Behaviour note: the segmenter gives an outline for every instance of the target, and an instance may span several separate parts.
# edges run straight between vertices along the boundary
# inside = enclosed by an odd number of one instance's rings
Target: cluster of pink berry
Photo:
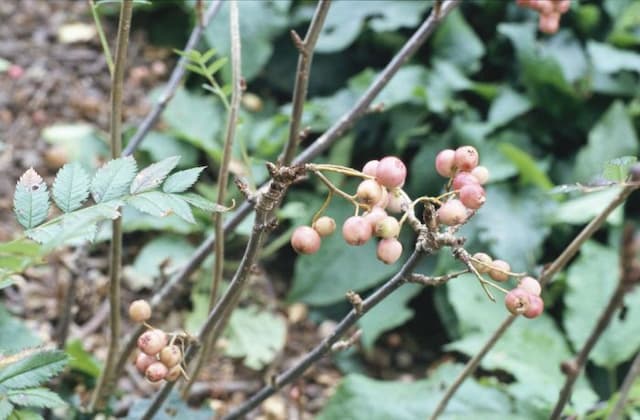
[[[548,34],[552,34],[558,31],[561,15],[567,12],[570,7],[570,0],[517,0],[518,5],[532,9],[536,11],[540,14],[539,21],[539,27],[540,31]]]
[[[505,305],[511,314],[521,314],[528,318],[534,318],[538,316],[543,312],[544,306],[544,302],[540,296],[541,292],[541,285],[534,277],[526,276],[520,279],[517,287],[506,293],[505,300]],[[494,280],[498,282],[505,282],[509,279],[510,265],[506,262],[502,260],[493,260],[487,253],[475,253],[472,258],[472,264],[480,274],[487,274]]]
[[[402,253],[402,245],[398,239],[401,227],[399,220],[387,213],[399,213],[404,211],[403,206],[409,203],[408,199],[401,189],[405,182],[407,171],[402,161],[396,157],[388,156],[380,160],[373,160],[366,163],[362,171],[366,178],[358,185],[355,195],[355,200],[368,210],[362,215],[351,216],[344,221],[342,228],[342,236],[348,244],[356,246],[363,245],[374,236],[380,238],[377,248],[377,258],[387,264],[391,264],[398,260]],[[313,254],[319,250],[321,243],[321,238],[334,233],[337,224],[333,218],[323,215],[313,222],[312,226],[299,226],[294,232],[291,238],[291,246],[300,254]]]
[[[169,342],[169,337],[167,333],[159,329],[151,328],[139,336],[137,341],[137,345],[140,351],[135,361],[135,365],[138,371],[144,375],[147,380],[154,383],[162,380],[173,381],[177,380],[184,372],[181,363],[183,358],[181,348],[177,345]],[[137,300],[132,302],[129,308],[129,315],[132,321],[142,323],[146,322],[151,316],[151,306],[144,300]]]
[[[464,223],[472,213],[483,205],[486,199],[484,189],[482,185],[486,183],[489,177],[489,170],[483,166],[478,166],[479,154],[473,146],[462,146],[455,150],[449,149],[442,150],[437,154],[435,162],[436,171],[442,176],[450,178],[450,185],[457,198],[450,196],[448,200],[443,202],[437,212],[438,221],[442,224],[449,226],[454,226]]]

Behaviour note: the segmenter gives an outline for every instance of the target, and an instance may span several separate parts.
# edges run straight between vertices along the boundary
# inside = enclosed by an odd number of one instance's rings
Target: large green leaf
[[[468,73],[474,73],[479,67],[479,60],[484,56],[485,50],[483,43],[465,19],[462,13],[458,10],[454,10],[442,22],[434,35],[433,42],[434,51],[436,57],[453,63]]]
[[[610,45],[593,41],[589,41],[587,48],[592,62],[596,70],[605,73],[615,73],[623,70],[634,71],[640,73],[640,54],[629,51],[618,49]]]
[[[67,357],[64,352],[58,351],[36,351],[27,352],[26,355],[19,357],[17,361],[4,365],[0,366],[0,385],[9,389],[20,389],[38,386],[61,371],[65,366],[67,362]]]
[[[553,223],[582,224],[586,224],[605,209],[610,203],[619,193],[622,188],[612,187],[603,190],[587,193],[568,200],[560,204],[557,209],[553,214]],[[613,225],[621,225],[623,218],[623,209],[620,207],[612,212],[606,221]]]
[[[563,314],[563,324],[574,348],[579,349],[585,342],[614,291],[620,275],[618,250],[613,248],[600,245],[594,241],[583,244],[579,258],[570,267],[567,278],[567,291],[564,296],[565,310]],[[618,311],[609,324],[591,353],[589,358],[596,364],[611,369],[632,357],[640,348],[640,323],[636,320],[640,319],[640,289],[629,291],[624,300],[625,313]]]
[[[488,123],[494,127],[498,127],[507,123],[530,110],[532,105],[527,97],[516,92],[509,88],[505,88],[500,93],[492,103],[488,115]]]
[[[21,321],[15,318],[8,313],[4,306],[0,305],[0,355],[7,356],[5,355],[11,354],[23,349],[41,344],[41,340]]]

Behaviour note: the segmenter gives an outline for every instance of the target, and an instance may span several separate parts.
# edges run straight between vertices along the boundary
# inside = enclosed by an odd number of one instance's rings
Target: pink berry
[[[387,212],[386,214],[385,210],[380,207],[373,207],[370,211],[364,214],[363,216],[370,224],[373,230],[374,229],[375,229],[377,223],[381,220],[387,217]]]
[[[523,290],[524,289],[516,288],[507,293],[505,297],[505,305],[509,312],[515,315],[517,315],[525,313],[529,307],[530,301],[530,294]]]
[[[400,257],[402,253],[403,248],[401,242],[394,238],[386,238],[381,240],[378,244],[377,249],[377,258],[386,264],[392,264],[397,261]]]
[[[170,345],[165,347],[160,351],[159,355],[159,359],[163,364],[169,368],[171,368],[179,364],[182,360],[182,353],[180,347],[176,345]]]
[[[366,175],[372,176],[375,177],[377,169],[379,162],[378,160],[369,160],[364,166],[362,170],[362,172]]]
[[[143,352],[140,352],[136,358],[135,365],[137,370],[142,374],[144,374],[149,366],[153,363],[157,362],[157,359],[153,356],[148,355]]]
[[[525,310],[524,315],[527,318],[535,318],[539,316],[543,312],[544,308],[544,302],[538,295],[529,294],[529,304],[527,309]]]
[[[382,238],[394,238],[398,236],[400,232],[400,227],[399,223],[397,219],[391,216],[388,216],[377,222],[375,226],[375,236]]]
[[[151,317],[151,308],[148,302],[144,300],[136,300],[130,304],[128,312],[129,312],[129,316],[132,321],[139,323],[146,321]]]
[[[394,213],[400,213],[404,211],[402,206],[408,206],[410,203],[398,187],[389,191],[389,199],[388,204],[386,207],[387,211]]]
[[[571,6],[570,1],[571,0],[561,0],[556,2],[556,11],[562,14],[567,13]]]
[[[541,292],[541,286],[537,279],[529,276],[524,276],[526,277],[521,278],[518,283],[518,287],[526,291],[531,294],[536,296],[540,296]]]
[[[447,178],[453,176],[455,169],[455,151],[451,149],[446,149],[439,152],[436,157],[435,163],[436,171],[442,176]]]
[[[508,280],[509,276],[508,272],[512,271],[510,265],[506,262],[502,260],[494,260],[491,264],[491,268],[488,274],[494,280],[500,282],[504,282]]]
[[[321,236],[319,237],[325,237],[332,234],[336,228],[336,223],[334,219],[330,217],[326,216],[322,216],[316,220],[313,224],[312,228]]]
[[[155,362],[148,367],[145,372],[145,377],[151,382],[157,382],[165,378],[168,372],[168,368],[164,364],[160,362]]]
[[[486,184],[489,178],[489,171],[486,167],[482,166],[478,166],[475,168],[470,172],[472,176],[476,178],[478,182],[482,185]]]
[[[406,167],[402,161],[398,158],[393,156],[389,156],[381,159],[376,169],[376,180],[380,184],[388,188],[395,188],[401,186],[405,180],[407,172]]]
[[[316,253],[319,249],[321,244],[321,239],[319,234],[312,228],[308,226],[299,226],[294,231],[291,238],[291,245],[295,251],[301,254],[307,254],[307,255]]]
[[[456,149],[455,154],[455,165],[460,171],[464,171],[468,172],[475,168],[478,165],[479,157],[477,150],[471,146],[463,146]]]
[[[168,370],[168,372],[165,377],[164,379],[169,382],[173,382],[177,380],[181,375],[182,374],[182,370],[180,366],[176,365]]]
[[[453,190],[459,190],[466,185],[471,184],[479,184],[478,180],[472,175],[468,172],[459,172],[454,177],[452,182],[452,186]]]
[[[442,224],[449,226],[453,226],[458,225],[466,221],[467,217],[467,210],[460,200],[456,199],[451,199],[443,204],[437,211],[437,215],[438,221]]]
[[[140,335],[137,341],[138,348],[148,355],[153,356],[159,352],[167,345],[168,339],[167,335],[164,331],[157,329],[153,329],[145,332]]]
[[[481,185],[475,184],[467,184],[460,189],[459,194],[460,201],[468,208],[476,210],[480,208],[484,203],[486,199],[484,190]]]
[[[552,12],[554,13],[541,14],[539,20],[539,30],[544,33],[549,34],[553,34],[557,32],[559,28],[560,14],[556,12]]]
[[[368,179],[363,181],[358,185],[356,193],[356,197],[359,202],[372,206],[377,203],[382,199],[383,191],[382,187],[374,180]]]
[[[477,261],[472,261],[473,265],[479,273],[484,274],[489,272],[491,268],[492,259],[487,253],[478,252],[473,255],[473,258]]]
[[[348,244],[357,246],[362,245],[365,243],[371,238],[373,230],[370,223],[362,216],[352,216],[345,220],[342,230],[343,237]]]

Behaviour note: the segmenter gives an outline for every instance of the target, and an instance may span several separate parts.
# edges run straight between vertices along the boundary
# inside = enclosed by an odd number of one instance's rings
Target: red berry
[[[129,309],[129,316],[132,321],[140,323],[148,320],[151,316],[151,308],[148,302],[144,300],[136,300],[130,304]]]
[[[530,294],[523,290],[524,289],[516,288],[507,293],[505,297],[505,305],[509,312],[515,315],[517,315],[525,313],[529,307],[530,298]]]
[[[467,217],[467,210],[460,200],[456,199],[451,199],[443,204],[437,211],[437,215],[438,221],[442,224],[449,226],[453,226],[458,225],[466,221]]]
[[[382,238],[394,238],[398,236],[400,232],[400,227],[399,223],[397,219],[391,216],[387,216],[381,220],[376,223],[375,228],[375,236]]]
[[[179,364],[182,360],[182,353],[180,348],[176,345],[170,345],[165,347],[160,351],[159,355],[159,359],[163,364],[169,368],[171,368]]]
[[[314,254],[319,250],[321,243],[320,235],[312,228],[308,226],[299,226],[294,231],[291,238],[291,245],[295,251],[301,254]]]
[[[345,240],[348,244],[357,246],[362,245],[370,239],[372,235],[372,229],[371,225],[364,217],[358,216],[351,216],[343,223],[342,233]]]
[[[399,188],[389,190],[389,197],[388,204],[386,207],[387,210],[392,213],[400,213],[404,211],[403,206],[407,206],[410,204],[406,197]]]
[[[476,184],[468,184],[459,189],[459,196],[460,200],[467,208],[474,209],[479,209],[484,203],[486,199],[484,189],[480,185]]]
[[[373,230],[379,221],[387,217],[385,210],[380,207],[373,207],[370,211],[364,214],[363,216],[370,224]]]
[[[482,166],[478,166],[475,168],[470,172],[472,176],[476,178],[478,182],[482,185],[486,184],[489,178],[489,171],[486,167]]]
[[[477,178],[472,175],[468,172],[458,172],[455,176],[452,182],[452,186],[453,190],[459,190],[466,185],[471,184],[479,184]]]
[[[478,252],[473,255],[473,258],[479,262],[473,261],[472,260],[472,264],[476,269],[479,273],[484,274],[489,272],[491,268],[492,259],[487,253]]]
[[[181,376],[182,372],[181,366],[177,365],[171,368],[170,368],[164,379],[169,382],[174,382]]]
[[[336,227],[336,223],[334,219],[330,217],[326,216],[322,216],[316,220],[313,224],[313,228],[321,237],[325,237],[331,234],[335,231]]]
[[[381,186],[374,180],[368,179],[363,181],[358,185],[356,193],[356,197],[359,202],[372,206],[377,203],[382,199],[383,194],[383,190]]]
[[[371,160],[366,163],[363,168],[362,171],[364,174],[375,177],[377,169],[379,162],[378,160]]]
[[[455,169],[455,151],[451,149],[446,149],[439,152],[436,157],[435,164],[436,171],[442,176],[447,178],[453,176]]]
[[[506,262],[502,260],[494,260],[491,264],[491,268],[489,272],[489,276],[494,280],[500,282],[504,282],[508,280],[509,276],[508,272],[512,271],[510,265]]]
[[[157,382],[165,378],[168,372],[168,368],[164,364],[160,362],[154,362],[146,369],[145,373],[145,377],[151,382]]]
[[[406,167],[402,161],[398,158],[393,156],[389,156],[381,159],[376,169],[376,180],[380,184],[388,188],[395,188],[401,186],[405,180],[407,172]]]
[[[538,295],[529,294],[529,304],[523,315],[527,318],[535,318],[539,316],[543,312],[544,308],[544,302]]]
[[[386,264],[392,264],[397,261],[400,257],[402,253],[403,248],[401,242],[394,238],[386,238],[381,240],[378,244],[377,249],[377,258]]]
[[[524,276],[526,277],[521,278],[518,283],[518,287],[526,291],[531,294],[536,296],[540,296],[541,292],[541,286],[537,279],[529,276]]]
[[[146,371],[149,366],[153,363],[157,362],[157,361],[156,357],[148,355],[143,352],[140,352],[136,358],[135,364],[136,368],[141,374],[145,374]]]
[[[471,146],[463,146],[456,149],[455,154],[455,165],[460,171],[464,171],[468,172],[475,168],[478,165],[479,157],[477,150]]]
[[[159,352],[167,345],[168,339],[167,335],[164,331],[157,329],[153,329],[145,332],[138,337],[137,344],[139,349],[148,355],[154,356]]]

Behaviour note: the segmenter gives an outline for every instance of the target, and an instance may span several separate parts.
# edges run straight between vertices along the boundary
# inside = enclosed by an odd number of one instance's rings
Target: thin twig
[[[125,156],[132,154],[142,141],[154,125],[159,117],[175,94],[185,72],[187,62],[186,58],[181,57],[175,67],[164,90],[161,95],[159,100],[140,125],[135,133],[128,143],[123,154]],[[188,51],[196,47],[206,27],[219,10],[222,4],[222,0],[213,0],[209,6],[204,16],[202,25],[195,25],[183,50]]]
[[[89,4],[96,28],[100,41],[108,68],[111,76],[113,76],[114,70],[114,65],[112,56],[110,48],[104,32],[98,12],[97,7],[94,0],[89,0]]]
[[[541,286],[548,284],[556,273],[563,269],[579,250],[583,243],[587,240],[604,224],[606,220],[613,211],[626,201],[629,195],[638,187],[634,185],[630,185],[624,187],[618,195],[586,226],[583,229],[551,264],[544,270],[539,279]],[[435,420],[439,414],[443,412],[450,400],[468,376],[472,375],[483,358],[501,337],[513,322],[517,316],[515,315],[509,315],[500,325],[490,338],[485,342],[480,351],[473,356],[467,363],[463,370],[449,387],[439,403],[437,409],[431,417],[432,420]]]
[[[283,165],[289,165],[294,158],[300,139],[300,128],[304,104],[306,98],[311,66],[316,44],[330,6],[332,0],[319,0],[317,7],[304,39],[301,43],[296,45],[299,50],[299,55],[296,74],[292,104],[292,112],[289,129],[289,137],[283,153],[282,162]],[[291,34],[295,34],[294,30]]]
[[[241,66],[241,44],[239,28],[238,5],[236,0],[232,0],[229,4],[230,10],[230,25],[232,84],[231,102],[228,110],[226,131],[221,162],[218,174],[218,185],[217,204],[224,206],[229,176],[229,167],[235,135],[242,91]],[[223,273],[225,235],[224,234],[223,217],[224,213],[220,212],[213,215],[215,236],[219,239],[215,242],[214,253],[214,262],[212,284],[210,295],[209,310],[213,310],[216,300]],[[197,364],[186,386],[184,395],[188,395],[189,390],[199,374],[213,344],[210,337],[205,337],[204,345]]]
[[[634,359],[619,391],[618,399],[614,408],[608,420],[616,420],[620,419],[624,411],[626,403],[628,400],[631,389],[635,381],[640,375],[640,351]]]
[[[417,273],[413,273],[408,277],[407,281],[409,282],[421,284],[425,286],[436,287],[446,283],[452,279],[464,274],[471,272],[467,269],[466,270],[462,270],[445,275],[439,276],[428,276],[421,274]]]
[[[106,396],[110,395],[115,379],[113,375],[119,349],[120,329],[120,287],[122,248],[122,217],[112,221],[112,238],[110,248],[109,281],[109,293],[110,315],[109,320],[110,336],[107,357],[100,379],[92,397],[90,411],[103,411],[106,404]],[[120,156],[122,148],[122,137],[121,128],[123,85],[133,5],[133,0],[124,0],[121,7],[117,37],[114,70],[112,78],[111,97],[110,132],[110,144],[112,159]]]

